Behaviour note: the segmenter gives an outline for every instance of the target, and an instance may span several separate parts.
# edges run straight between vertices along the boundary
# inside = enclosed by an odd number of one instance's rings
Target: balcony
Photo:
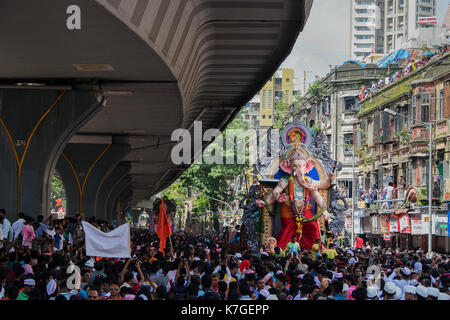
[[[449,129],[449,124],[450,120],[446,119],[439,121],[436,123],[435,140],[445,140],[446,137],[450,134]]]
[[[429,136],[429,132],[426,127],[425,127],[422,125],[414,125],[412,129],[411,140],[412,144],[414,142],[424,142],[422,141],[428,142]]]

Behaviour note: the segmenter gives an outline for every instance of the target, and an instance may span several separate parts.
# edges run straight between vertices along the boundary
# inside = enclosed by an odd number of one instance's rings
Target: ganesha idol
[[[331,172],[327,174],[325,169],[320,160],[314,157],[308,149],[312,139],[312,134],[306,126],[297,124],[284,130],[282,138],[285,149],[277,162],[279,166],[275,178],[279,178],[277,185],[263,200],[257,200],[257,205],[261,208],[265,207],[271,211],[273,204],[277,201],[280,208],[281,229],[276,238],[279,248],[284,249],[294,235],[303,249],[311,250],[312,246],[320,236],[319,218],[328,221],[329,217],[326,203],[319,190],[328,190],[335,178],[335,174]]]

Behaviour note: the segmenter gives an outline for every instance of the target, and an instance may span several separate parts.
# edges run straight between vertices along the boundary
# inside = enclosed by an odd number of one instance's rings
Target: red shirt
[[[239,267],[240,271],[243,272],[246,268],[250,267],[250,262],[246,259],[242,261]]]

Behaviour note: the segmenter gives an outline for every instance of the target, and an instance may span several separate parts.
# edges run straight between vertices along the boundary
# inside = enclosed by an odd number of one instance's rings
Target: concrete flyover
[[[242,106],[256,94],[290,52],[309,15],[313,0],[1,0],[0,5],[0,149],[0,207],[6,208],[8,216],[14,219],[20,210],[31,216],[49,213],[49,180],[57,170],[73,200],[77,194],[76,180],[62,168],[66,149],[77,148],[69,160],[85,174],[95,150],[120,145],[121,150],[93,166],[86,184],[90,188],[88,197],[82,200],[82,213],[113,219],[112,210],[135,204],[168,187],[187,167],[179,167],[170,162],[171,134],[175,128],[191,128],[194,120],[202,120],[204,131],[210,128],[223,129],[234,117]],[[67,7],[77,5],[81,11],[81,30],[69,30],[66,25]],[[80,211],[80,201],[68,200],[71,204],[69,215]],[[120,166],[121,174],[112,174]],[[119,181],[107,181],[112,175]],[[130,169],[123,174],[124,166]],[[107,201],[102,206],[98,201]]]

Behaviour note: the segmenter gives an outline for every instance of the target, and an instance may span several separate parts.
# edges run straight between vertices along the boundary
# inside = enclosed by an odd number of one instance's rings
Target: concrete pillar
[[[107,218],[106,210],[108,196],[116,184],[120,182],[129,172],[131,167],[127,164],[121,164],[114,168],[114,169],[101,185],[96,202],[96,208],[95,215],[97,218],[106,220]]]
[[[27,215],[35,217],[40,214],[45,215],[49,214],[48,200],[49,196],[49,185],[52,171],[60,154],[73,134],[83,125],[100,109],[104,102],[104,98],[92,89],[84,90],[6,89],[0,89],[0,206],[6,209],[8,218],[13,221],[17,219],[17,214],[22,211]]]
[[[87,217],[95,216],[96,212],[96,203],[100,192],[101,186],[105,179],[109,177],[112,172],[117,165],[130,150],[129,145],[109,144],[87,144],[69,143],[64,150],[57,164],[57,169],[62,179],[66,191],[67,199],[67,214],[72,215],[80,213]]]

